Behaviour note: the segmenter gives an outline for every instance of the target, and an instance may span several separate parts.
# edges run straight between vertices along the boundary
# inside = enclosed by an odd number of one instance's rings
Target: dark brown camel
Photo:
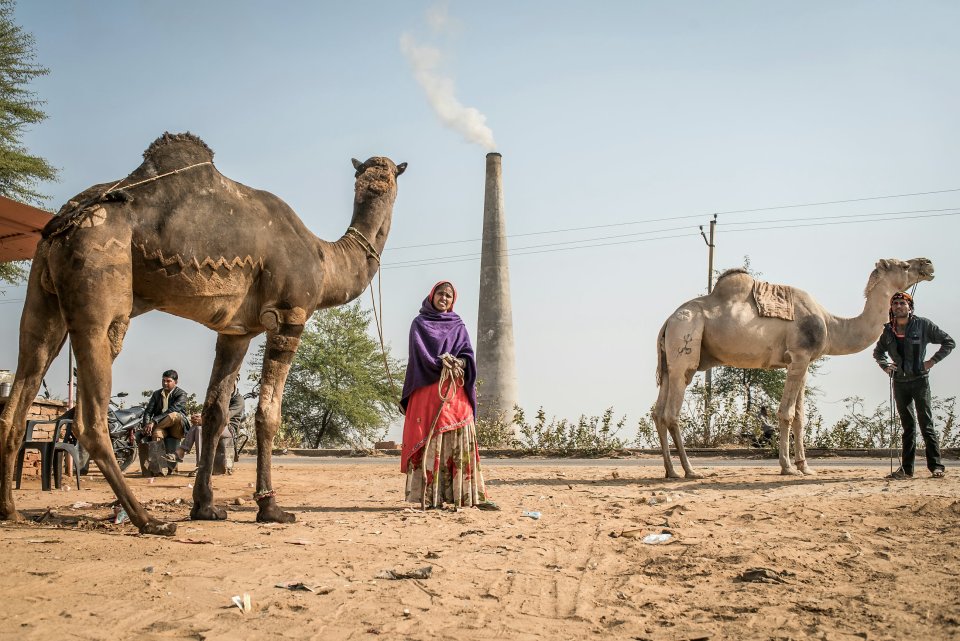
[[[244,186],[220,174],[213,164],[213,152],[196,135],[164,133],[144,153],[144,162],[122,181],[94,186],[73,198],[47,226],[33,262],[21,321],[18,366],[10,397],[0,419],[0,519],[21,520],[12,497],[14,462],[24,432],[26,413],[46,372],[69,334],[76,356],[79,379],[77,439],[91,454],[140,533],[173,535],[177,525],[153,519],[134,497],[111,451],[106,424],[113,361],[119,353],[131,318],[156,309],[201,323],[218,333],[216,355],[203,409],[203,442],[191,519],[226,519],[226,510],[214,506],[210,481],[216,442],[226,420],[228,399],[252,337],[267,332],[259,403],[256,414],[258,522],[291,522],[295,517],[277,507],[271,479],[271,445],[279,425],[283,387],[306,321],[315,310],[343,304],[361,295],[377,270],[390,227],[398,177],[407,167],[380,156],[355,164],[356,180],[353,218],[346,234],[332,244],[314,237],[288,205],[273,194]]]

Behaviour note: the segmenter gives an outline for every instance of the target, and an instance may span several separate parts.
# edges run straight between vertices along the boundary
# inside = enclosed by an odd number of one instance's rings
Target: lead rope
[[[893,465],[894,451],[894,447],[896,435],[896,426],[894,410],[894,387],[893,376],[892,372],[889,376],[890,416],[890,472],[892,476],[894,470]],[[902,461],[899,447],[897,447],[897,459],[902,469]]]
[[[440,408],[432,423],[426,442],[422,451],[423,455],[421,461],[422,488],[421,501],[421,509],[426,511],[427,477],[427,458],[432,440],[440,417],[447,403],[456,393],[457,387],[463,387],[463,378],[457,379],[452,364],[444,360],[438,387],[438,391],[441,402]],[[444,381],[449,381],[446,396],[443,392]],[[435,477],[434,483],[438,482]],[[433,467],[431,459],[431,468]]]
[[[380,254],[366,236],[354,227],[350,225],[345,236],[359,245],[369,256],[375,260],[378,266],[376,276],[380,310],[378,313],[378,305],[373,292],[372,280],[369,288],[374,319],[381,348],[381,352],[387,378],[390,383],[391,389],[398,405],[400,400],[394,379],[390,370],[386,353],[383,328],[382,299],[382,272],[379,268],[381,263]]]

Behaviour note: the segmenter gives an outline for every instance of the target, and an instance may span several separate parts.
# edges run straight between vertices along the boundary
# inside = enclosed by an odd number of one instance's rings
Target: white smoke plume
[[[453,79],[443,73],[443,52],[435,47],[418,43],[412,35],[406,33],[401,36],[400,47],[402,52],[411,66],[416,80],[425,92],[431,106],[444,125],[460,133],[469,142],[479,144],[490,152],[496,148],[492,131],[486,124],[486,117],[477,109],[465,106],[456,98]],[[436,31],[444,31],[449,29],[451,22],[446,13],[444,5],[438,5],[427,12],[428,23]]]

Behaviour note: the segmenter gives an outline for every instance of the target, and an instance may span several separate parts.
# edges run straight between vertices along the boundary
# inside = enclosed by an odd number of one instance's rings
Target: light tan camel
[[[361,295],[377,270],[390,227],[398,177],[407,166],[379,156],[355,163],[356,179],[353,217],[346,234],[334,243],[323,241],[311,234],[289,206],[274,195],[242,185],[222,175],[212,163],[213,153],[196,135],[164,133],[144,153],[144,162],[122,181],[94,186],[71,200],[47,226],[32,265],[20,329],[19,360],[11,395],[0,419],[0,519],[20,519],[12,497],[14,461],[25,429],[25,416],[44,375],[69,334],[76,355],[79,385],[77,437],[98,465],[133,522],[142,533],[173,535],[177,525],[153,519],[135,498],[111,451],[106,422],[113,361],[119,353],[131,318],[155,309],[199,322],[218,333],[215,360],[202,412],[203,448],[194,489],[192,519],[225,519],[226,510],[214,506],[210,481],[216,444],[226,420],[230,394],[252,337],[267,332],[256,421],[258,521],[289,522],[295,518],[277,507],[271,479],[271,446],[279,424],[283,387],[306,321],[315,310],[343,304]],[[161,336],[157,344],[176,344],[176,336]],[[170,365],[157,362],[158,372]]]
[[[657,380],[660,390],[653,414],[661,444],[667,478],[679,478],[671,461],[667,433],[671,435],[686,477],[697,478],[684,451],[678,420],[686,388],[696,372],[722,365],[743,368],[786,368],[787,375],[779,411],[779,459],[783,475],[813,473],[806,461],[803,443],[804,389],[809,364],[821,356],[851,354],[865,349],[877,340],[888,317],[889,300],[892,295],[920,281],[933,279],[934,266],[926,257],[909,260],[881,259],[870,276],[865,291],[866,302],[860,316],[842,319],[829,313],[807,293],[795,288],[788,288],[794,302],[794,321],[760,316],[753,294],[754,279],[742,269],[729,270],[721,275],[711,293],[684,303],[665,322],[658,336],[658,357]],[[789,458],[789,435],[792,429],[797,455],[795,468]]]

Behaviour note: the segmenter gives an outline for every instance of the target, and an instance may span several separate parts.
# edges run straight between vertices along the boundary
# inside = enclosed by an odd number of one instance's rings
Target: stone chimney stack
[[[508,423],[513,417],[513,408],[518,402],[511,298],[502,184],[501,154],[495,152],[486,154],[486,174],[480,279],[477,348],[478,378],[482,381],[478,411],[480,418],[490,419],[501,415]]]

